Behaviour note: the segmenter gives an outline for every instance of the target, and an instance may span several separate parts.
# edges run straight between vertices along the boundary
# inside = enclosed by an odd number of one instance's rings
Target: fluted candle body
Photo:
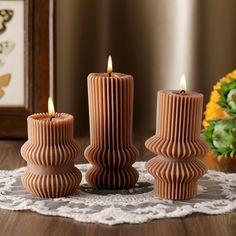
[[[177,200],[190,198],[195,196],[197,192],[197,179],[207,171],[206,167],[197,157],[207,152],[208,148],[206,144],[200,138],[202,114],[203,95],[195,92],[186,92],[184,95],[177,91],[158,91],[157,108],[156,134],[145,142],[145,146],[151,151],[159,155],[149,161],[146,165],[149,172],[156,178],[155,189],[156,194],[162,198],[173,199]]]
[[[56,114],[54,118],[50,121],[50,115],[43,113],[39,114],[30,115],[27,120],[28,128],[28,141],[21,147],[21,155],[27,162],[27,168],[22,177],[22,182],[26,189],[35,196],[52,198],[66,196],[72,194],[76,189],[78,187],[81,180],[81,173],[74,165],[74,159],[79,155],[79,149],[73,138],[73,116],[64,113]]]
[[[90,126],[90,144],[85,151],[85,156],[93,166],[86,174],[86,178],[89,184],[96,188],[105,189],[115,189],[130,188],[134,186],[138,179],[138,173],[132,166],[138,155],[137,149],[133,146],[132,141],[133,103],[133,77],[131,76],[117,73],[112,73],[110,78],[107,73],[103,74],[90,74],[88,77],[88,92],[89,104]]]

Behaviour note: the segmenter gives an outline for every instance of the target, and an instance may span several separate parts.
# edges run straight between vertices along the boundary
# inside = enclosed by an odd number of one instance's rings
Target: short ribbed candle
[[[21,147],[21,155],[27,162],[27,167],[26,171],[22,177],[22,182],[26,189],[35,196],[51,198],[67,196],[73,193],[79,185],[81,178],[81,173],[74,165],[74,159],[79,155],[79,149],[73,138],[73,116],[65,113],[56,113],[54,118],[50,121],[50,115],[45,113],[41,113],[39,114],[34,114],[28,117],[27,121],[28,127],[28,141]]]
[[[133,77],[129,75],[114,73],[109,77],[107,73],[102,74],[90,74],[88,77],[88,91],[89,105],[90,127],[90,144],[85,151],[85,156],[92,165],[91,169],[86,174],[86,179],[91,186],[101,189],[123,189],[132,188],[138,180],[138,172],[132,166],[138,155],[138,151],[132,143],[133,96]]]
[[[207,168],[197,157],[207,152],[208,148],[206,144],[200,138],[202,115],[203,95],[195,92],[187,92],[182,94],[177,91],[159,91],[157,101],[157,111],[156,134],[145,142],[145,146],[151,151],[160,155],[147,162],[146,166],[150,174],[154,175],[155,181],[155,191],[156,195],[162,198],[178,200],[191,198],[195,196],[197,192],[197,180],[206,172]]]

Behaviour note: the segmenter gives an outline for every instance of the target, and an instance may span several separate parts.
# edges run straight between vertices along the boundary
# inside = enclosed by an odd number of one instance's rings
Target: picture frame
[[[14,65],[14,60],[12,59],[12,63],[4,68],[13,68],[11,74],[5,74],[2,81],[12,74],[11,81],[11,86],[1,87],[1,80],[0,83],[0,93],[5,94],[9,91],[8,96],[11,90],[13,95],[7,99],[7,95],[5,95],[5,99],[3,104],[0,103],[0,138],[25,138],[27,134],[27,118],[30,114],[40,112],[46,112],[48,104],[48,97],[51,96],[55,102],[55,42],[54,38],[55,24],[55,0],[0,0],[0,12],[5,18],[0,18],[0,29],[11,32],[10,27],[13,27],[14,31],[19,31],[17,37],[11,37],[16,41],[15,48],[20,44],[21,32],[19,29],[21,21],[23,21],[23,49],[18,47],[18,54],[11,58],[17,58],[23,58],[23,65],[22,60],[18,60],[16,65]],[[6,11],[1,12],[2,8],[4,11],[4,2],[6,6],[12,6],[15,10],[15,17],[18,16],[14,28],[14,21],[9,20],[9,16],[13,11],[8,11],[8,16],[5,17]],[[10,63],[10,56],[2,59],[3,64]],[[22,85],[13,87],[14,82]],[[0,59],[5,56],[2,49],[2,56],[0,53]],[[22,78],[22,73],[19,73],[21,67],[24,72]],[[23,20],[20,17],[23,8]],[[2,73],[0,67],[0,78]],[[4,23],[1,28],[2,21]],[[8,42],[7,46],[11,45]]]

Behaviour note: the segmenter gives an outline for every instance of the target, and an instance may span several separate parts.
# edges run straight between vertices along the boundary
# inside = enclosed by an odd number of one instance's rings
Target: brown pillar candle
[[[40,113],[38,114],[34,114],[28,117],[27,121],[28,127],[28,141],[21,147],[21,155],[27,162],[27,168],[22,177],[22,182],[26,189],[35,196],[51,198],[67,196],[73,193],[79,185],[81,178],[81,173],[74,165],[74,159],[79,155],[79,150],[77,145],[73,138],[73,116],[68,114],[62,113],[48,114],[50,113]]]
[[[101,189],[123,189],[132,188],[138,180],[138,172],[132,166],[138,155],[138,150],[132,145],[132,130],[133,108],[133,90],[134,82],[132,76],[118,73],[113,73],[108,70],[108,73],[92,74],[88,75],[88,95],[89,105],[90,127],[90,144],[85,151],[85,156],[92,165],[86,174],[86,179],[91,186]]]
[[[145,144],[147,148],[158,155],[158,156],[147,162],[146,167],[150,174],[154,176],[155,180],[155,194],[161,198],[177,200],[193,198],[197,192],[197,180],[206,172],[207,168],[197,157],[207,152],[208,148],[206,144],[202,141],[200,137],[202,114],[203,95],[195,92],[165,91],[159,91],[157,98],[157,110],[156,133],[154,136],[147,140]]]

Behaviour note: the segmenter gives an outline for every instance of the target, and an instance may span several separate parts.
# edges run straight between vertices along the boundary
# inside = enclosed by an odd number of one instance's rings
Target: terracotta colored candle
[[[132,188],[138,180],[138,173],[132,166],[138,155],[137,149],[133,146],[132,141],[133,103],[133,93],[134,81],[132,76],[119,73],[112,73],[111,57],[108,64],[108,73],[93,73],[88,76],[88,95],[89,105],[90,127],[90,144],[85,151],[85,156],[93,166],[86,174],[86,178],[89,184],[96,188],[105,189],[121,189]]]
[[[157,98],[157,110],[156,133],[154,136],[147,140],[145,144],[147,148],[158,155],[158,156],[147,162],[146,166],[150,174],[154,175],[155,181],[155,192],[158,197],[177,200],[191,198],[195,196],[197,192],[197,180],[206,172],[207,168],[197,157],[207,152],[208,149],[206,144],[200,138],[202,114],[203,95],[199,93],[182,90],[183,91],[159,91]]]
[[[22,177],[22,182],[26,189],[35,196],[52,198],[66,196],[72,194],[76,189],[78,187],[81,180],[81,173],[74,165],[74,160],[79,153],[79,149],[73,138],[73,115],[62,113],[55,113],[51,99],[49,101],[49,113],[44,113],[34,114],[28,117],[27,121],[28,127],[28,141],[21,147],[21,155],[27,162],[27,167],[26,171]]]

